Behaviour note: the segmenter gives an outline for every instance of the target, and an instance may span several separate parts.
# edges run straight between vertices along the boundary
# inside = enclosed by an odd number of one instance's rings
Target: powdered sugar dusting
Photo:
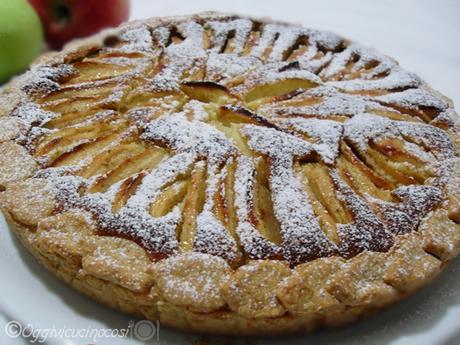
[[[362,150],[366,150],[368,143],[371,138],[375,140],[382,137],[394,136],[404,138],[409,138],[416,143],[430,150],[436,156],[443,159],[452,158],[455,154],[455,150],[451,141],[447,133],[440,129],[430,125],[413,122],[394,121],[389,119],[368,114],[359,114],[344,124],[344,135],[346,139],[355,144]]]
[[[335,185],[338,189],[338,194],[339,200],[343,201],[348,207],[354,218],[354,222],[350,224],[339,224],[337,229],[342,240],[339,250],[346,255],[356,254],[364,250],[385,251],[389,249],[393,242],[393,237],[389,231],[386,224],[373,212],[371,208],[365,200],[352,191],[350,187],[346,184],[340,176],[337,170],[331,170],[331,177]]]
[[[333,164],[338,154],[340,140],[343,132],[343,128],[341,124],[333,121],[324,120],[320,121],[312,119],[289,119],[282,122],[283,124],[293,128],[295,130],[310,137],[316,141],[313,145],[315,151],[321,156],[325,163],[329,164]]]
[[[318,221],[314,215],[312,207],[302,189],[299,181],[294,175],[292,169],[292,160],[288,157],[272,157],[277,160],[272,164],[272,168],[270,173],[271,181],[271,187],[274,206],[274,211],[281,224],[281,228],[283,239],[283,246],[285,250],[285,256],[288,261],[294,264],[319,256],[327,256],[335,251],[335,245],[326,238],[319,225]]]
[[[416,230],[420,220],[444,201],[442,169],[435,169],[436,177],[408,187],[391,175],[393,200],[382,200],[368,195],[347,171],[341,171],[335,166],[342,153],[342,144],[350,145],[359,160],[375,142],[396,139],[404,144],[404,152],[421,163],[439,164],[457,157],[457,150],[445,128],[458,130],[458,118],[448,103],[424,86],[418,77],[404,70],[393,60],[367,48],[347,42],[336,35],[287,24],[256,22],[247,18],[221,17],[199,18],[154,24],[140,23],[128,24],[115,33],[116,39],[106,41],[107,46],[78,61],[35,66],[18,81],[25,96],[8,115],[15,121],[5,140],[13,139],[33,152],[40,140],[51,134],[64,133],[65,139],[57,138],[55,143],[71,141],[72,147],[57,153],[69,155],[104,138],[81,133],[81,129],[101,124],[126,125],[98,154],[109,153],[130,139],[138,152],[160,147],[165,156],[154,164],[130,171],[99,192],[91,192],[92,188],[115,172],[135,164],[136,155],[130,156],[107,171],[84,178],[76,175],[96,162],[91,154],[73,166],[51,167],[53,160],[45,154],[39,160],[43,168],[34,176],[48,179],[55,184],[62,209],[83,208],[91,213],[101,235],[114,235],[132,239],[145,248],[153,259],[161,259],[181,251],[179,236],[184,219],[185,190],[179,184],[188,185],[191,173],[198,166],[205,170],[204,199],[194,215],[193,251],[219,256],[235,265],[241,259],[283,259],[294,265],[323,256],[338,255],[349,257],[365,250],[386,251],[392,246],[394,236]],[[322,166],[333,183],[331,194],[351,216],[351,222],[335,224],[339,241],[332,240],[317,214],[321,191],[307,193],[301,179],[308,178],[293,167],[312,163]],[[50,111],[69,102],[71,98],[42,100],[61,91],[71,94],[90,89],[97,93],[108,86],[108,91],[94,101],[94,110],[88,118],[82,109],[73,109],[74,114]],[[83,61],[124,71],[116,76],[102,75],[95,80],[71,80],[83,74],[74,65]],[[152,216],[150,205],[161,200],[168,188],[176,194],[172,205],[160,216]],[[272,231],[279,232],[280,242],[267,239],[257,218],[277,220]],[[77,119],[61,128],[48,128],[51,124],[73,115]],[[433,118],[428,121],[412,115],[427,110]],[[226,227],[234,210],[236,220],[232,231]],[[223,119],[220,114],[222,108],[233,112]],[[376,180],[380,171],[365,172]],[[201,90],[194,90],[194,84],[189,81],[202,83]],[[387,160],[408,158],[393,157],[390,146]],[[365,169],[354,161],[355,169]],[[263,183],[263,196],[257,185]]]
[[[59,64],[61,65],[53,66],[43,65],[33,66],[30,71],[23,76],[20,82],[24,83],[23,90],[28,93],[33,94],[37,92],[42,93],[49,93],[58,90],[60,86],[59,81],[64,78],[69,77],[75,74],[77,72],[73,66],[66,64]]]
[[[32,103],[26,103],[16,108],[12,115],[12,116],[16,117],[22,120],[24,124],[28,127],[34,126],[41,127],[49,121],[59,115],[48,111],[43,110],[40,106]]]
[[[121,39],[128,43],[122,47],[122,51],[130,53],[132,52],[136,53],[141,52],[152,52],[153,48],[152,36],[150,31],[147,26],[141,26],[141,27],[125,31],[121,36]]]
[[[251,159],[242,155],[237,161],[237,168],[235,174],[235,183],[234,187],[235,193],[235,202],[237,215],[239,220],[237,228],[237,232],[244,250],[251,259],[263,259],[278,258],[282,256],[282,248],[264,238],[250,221],[249,216],[251,212],[253,199],[253,188],[255,169],[254,165]]]
[[[385,95],[381,96],[375,97],[375,99],[385,103],[393,104],[399,106],[411,109],[419,109],[419,107],[433,107],[441,111],[447,110],[448,106],[443,100],[424,89],[409,89],[404,91]]]
[[[141,138],[145,140],[150,140],[156,142],[164,142],[171,146],[177,152],[194,151],[199,156],[204,157],[208,157],[212,162],[224,160],[237,151],[232,142],[227,139],[223,134],[207,124],[194,120],[188,121],[184,113],[178,113],[164,118],[162,118],[147,125]]]

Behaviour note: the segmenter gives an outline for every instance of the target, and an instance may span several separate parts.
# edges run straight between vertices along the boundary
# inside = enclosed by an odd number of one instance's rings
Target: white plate
[[[286,21],[299,22],[311,27],[336,31],[367,45],[378,45],[379,50],[397,58],[403,66],[418,73],[434,87],[453,98],[458,107],[460,103],[458,88],[460,46],[457,41],[460,36],[460,1],[444,0],[442,7],[437,0],[387,0],[383,1],[341,0],[266,0],[262,1],[234,0],[219,1],[215,0],[133,0],[133,18],[143,18],[156,15],[168,15],[190,13],[209,9],[236,12],[260,16],[269,16]],[[460,259],[456,259],[435,282],[408,299],[385,311],[356,324],[341,329],[300,336],[246,341],[242,339],[211,339],[210,344],[234,344],[309,345],[335,344],[348,345],[456,345],[460,344]],[[13,236],[0,215],[0,312],[9,320],[16,320],[25,325],[30,323],[37,329],[55,328],[60,329],[126,329],[132,318],[106,308],[74,291],[43,269]],[[191,345],[198,336],[165,329],[160,326],[159,344]],[[98,338],[96,344],[118,344],[137,345],[146,343],[133,338],[118,340],[107,338]],[[72,339],[50,339],[49,344],[80,345],[94,343],[91,338]],[[0,345],[26,344],[20,340],[7,338],[3,330],[4,321],[0,319]],[[156,343],[156,338],[148,343]]]

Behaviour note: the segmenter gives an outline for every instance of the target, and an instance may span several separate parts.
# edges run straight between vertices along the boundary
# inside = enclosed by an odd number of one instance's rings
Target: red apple
[[[117,26],[124,21],[128,20],[130,7],[129,0],[28,0],[36,10],[43,23],[48,43],[53,49],[59,49],[67,42],[75,38],[84,37],[96,33],[104,28]]]

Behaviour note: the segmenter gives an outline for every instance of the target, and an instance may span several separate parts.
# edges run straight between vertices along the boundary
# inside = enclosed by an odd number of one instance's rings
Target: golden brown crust
[[[278,290],[277,297],[288,310],[295,315],[310,314],[329,314],[335,312],[343,311],[346,307],[336,299],[337,298],[326,289],[330,281],[338,272],[344,262],[341,258],[332,257],[334,258],[322,258],[315,261],[297,266],[289,277],[282,282]]]
[[[297,332],[347,323],[395,302],[431,281],[460,250],[459,199],[460,181],[456,148],[455,157],[449,156],[449,179],[437,182],[445,192],[446,198],[424,214],[417,229],[394,234],[392,243],[366,249],[355,247],[356,243],[339,245],[331,240],[333,250],[321,255],[291,251],[283,260],[279,260],[279,235],[271,228],[273,220],[260,216],[275,207],[263,196],[272,191],[266,187],[268,171],[260,162],[255,179],[262,187],[254,192],[257,203],[250,208],[234,210],[214,195],[212,209],[232,231],[236,232],[232,219],[236,214],[252,234],[258,231],[275,243],[270,247],[257,236],[249,240],[270,252],[270,259],[257,257],[260,253],[242,252],[240,242],[230,240],[219,232],[217,239],[228,252],[204,253],[191,251],[207,239],[198,237],[195,224],[188,226],[194,231],[183,238],[198,238],[194,243],[183,243],[179,254],[168,252],[169,258],[153,258],[140,242],[101,233],[93,212],[77,206],[63,208],[59,193],[46,174],[35,175],[43,163],[18,140],[28,132],[24,123],[11,116],[23,98],[31,96],[24,89],[28,79],[20,77],[0,92],[0,126],[5,129],[0,135],[0,168],[1,206],[14,231],[39,262],[70,285],[96,300],[124,312],[146,317],[180,329],[223,334],[273,334]],[[404,200],[406,195],[390,196],[388,191],[377,190],[363,178],[363,185],[353,185],[353,180],[366,175],[378,185],[412,184],[417,179],[428,183],[432,168],[415,160],[416,170],[409,181],[399,174],[408,167],[395,159],[391,167],[398,165],[399,172],[390,169],[388,180],[383,181],[366,167],[360,172],[341,161],[345,169],[333,173],[320,192],[317,185],[305,183],[305,193],[327,197],[327,186],[333,186],[341,193],[330,211],[318,200],[314,210],[322,223],[332,227],[328,236],[337,242],[341,230],[367,225],[358,212],[350,214],[344,205],[368,205],[362,201],[370,195]],[[124,29],[189,21],[189,16],[149,20],[128,24],[120,29],[105,32],[94,38],[73,42],[61,53],[49,53],[36,60],[36,66],[58,64],[82,58],[107,42],[107,38],[117,37]],[[267,93],[270,100],[284,101],[286,84],[278,84],[275,90],[268,88],[260,78],[253,78],[253,83],[242,83],[231,96],[219,89],[216,103],[237,96],[255,108],[261,106],[259,98]],[[192,214],[196,213],[203,196],[193,190],[200,190],[205,169],[202,165],[194,168],[191,187],[186,188],[179,181],[170,186],[175,193],[186,196],[184,202]],[[246,123],[259,124],[264,122],[248,110],[244,111],[233,109],[218,116],[234,116]],[[420,107],[401,113],[386,111],[385,116],[406,120],[415,113],[422,118],[429,113]],[[376,140],[372,145],[373,160],[380,150],[397,157],[397,145],[388,147]],[[181,92],[193,94],[202,100],[215,85],[201,84],[198,90],[184,88]],[[312,167],[296,167],[311,179],[324,177],[324,168]],[[315,87],[318,81],[294,79],[289,90]],[[219,183],[224,187],[234,182],[232,161],[226,168],[227,175]],[[134,177],[121,185],[127,193],[138,185]],[[216,14],[203,14],[194,18],[204,20],[230,17]],[[380,201],[373,204],[374,211],[384,213],[389,205]],[[457,125],[448,124],[453,143],[458,139]],[[162,161],[164,152],[149,152],[151,161]],[[445,147],[434,147],[432,155],[446,155]],[[161,215],[174,207],[165,202],[164,208],[155,210]],[[299,97],[296,102],[310,105],[317,101]],[[438,116],[434,121],[443,124],[456,118],[443,119]],[[106,186],[98,180],[100,190],[115,183],[110,180]],[[271,51],[265,51],[259,59],[267,59]],[[227,195],[228,200],[238,199],[242,195]],[[116,201],[121,205],[126,202],[121,194]],[[54,100],[49,107],[60,106],[59,100]],[[451,103],[444,111],[454,113]],[[120,168],[118,172],[129,176],[129,172]],[[149,100],[149,106],[156,107],[155,100]],[[254,48],[250,40],[245,49]],[[88,169],[79,172],[91,176]],[[390,102],[386,97],[378,102]],[[110,130],[110,120],[104,128]],[[114,164],[108,158],[104,164]],[[373,90],[378,97],[381,90]],[[120,145],[134,145],[122,141]],[[343,185],[345,179],[351,188]],[[430,90],[425,84],[422,89]]]
[[[184,254],[163,260],[153,267],[154,275],[156,284],[155,289],[161,298],[167,303],[173,303],[179,307],[206,313],[216,311],[225,307],[225,302],[223,297],[220,292],[221,286],[224,285],[229,278],[231,270],[228,264],[221,258],[204,254],[196,253],[198,254]]]
[[[369,305],[371,293],[360,293],[359,297],[367,300],[358,306],[352,306],[338,301],[341,296],[349,294],[342,289],[334,293],[334,286],[326,282],[338,277],[333,273],[322,283],[321,273],[339,265],[335,257],[329,264],[329,259],[319,259],[313,262],[299,266],[296,270],[305,274],[309,271],[314,271],[313,275],[321,275],[316,279],[309,276],[305,277],[309,282],[299,281],[299,273],[294,271],[277,285],[279,299],[288,311],[277,316],[267,317],[248,318],[226,309],[207,313],[193,311],[185,307],[161,298],[155,285],[147,291],[141,292],[132,286],[124,287],[118,282],[103,279],[83,270],[75,256],[83,253],[81,249],[74,253],[68,252],[69,246],[48,245],[44,247],[39,245],[40,242],[29,229],[16,222],[6,213],[9,223],[23,243],[38,260],[41,264],[61,279],[91,298],[120,311],[154,320],[160,320],[161,324],[184,330],[220,334],[250,335],[259,334],[281,334],[314,330],[318,327],[336,327],[353,321],[379,309],[374,305]],[[392,304],[428,281],[425,274],[422,281],[412,280],[398,294],[386,287],[377,294],[385,294],[385,305]],[[306,301],[299,305],[289,301],[289,293],[299,297],[297,289],[305,289],[305,284],[315,288],[315,296],[306,302],[308,294],[301,295],[301,301]],[[384,284],[384,279],[388,279],[389,285],[395,270],[390,266],[384,277],[380,277],[380,284]],[[80,229],[85,226],[81,222],[86,217],[79,214],[75,219]],[[49,220],[55,231],[59,231],[56,220]],[[77,248],[89,248],[88,243],[80,243]],[[261,262],[260,271],[266,271],[266,263]],[[196,256],[192,254],[189,263],[196,263]],[[54,233],[53,238],[58,238],[55,243],[65,243]],[[434,274],[440,272],[435,260]],[[153,279],[153,273],[150,277],[150,284],[156,284]],[[187,264],[186,254],[180,258]],[[321,290],[330,297],[321,296]],[[354,297],[350,304],[357,304]],[[430,257],[428,262],[432,263],[434,258]],[[385,306],[378,301],[379,307]],[[404,237],[400,245],[405,243]],[[72,223],[67,219],[66,224]],[[375,289],[373,297],[375,303]],[[60,229],[67,228],[61,225]],[[430,273],[429,278],[434,278]],[[125,273],[129,274],[128,268]]]
[[[238,268],[222,289],[222,293],[226,302],[231,310],[240,315],[253,318],[261,318],[278,317],[284,314],[286,310],[282,304],[276,299],[276,291],[281,282],[290,275],[290,271],[286,264],[278,261],[271,261],[265,260],[251,262]]]
[[[7,141],[0,144],[0,186],[3,187],[9,183],[24,179],[31,176],[36,171],[38,167],[35,161],[27,152],[23,147],[10,141]]]

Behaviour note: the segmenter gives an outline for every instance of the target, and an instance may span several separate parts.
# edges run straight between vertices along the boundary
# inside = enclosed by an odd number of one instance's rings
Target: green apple
[[[25,70],[37,55],[42,51],[44,44],[44,40],[42,26],[38,16],[27,0],[0,0],[0,84],[11,78],[12,76]]]

